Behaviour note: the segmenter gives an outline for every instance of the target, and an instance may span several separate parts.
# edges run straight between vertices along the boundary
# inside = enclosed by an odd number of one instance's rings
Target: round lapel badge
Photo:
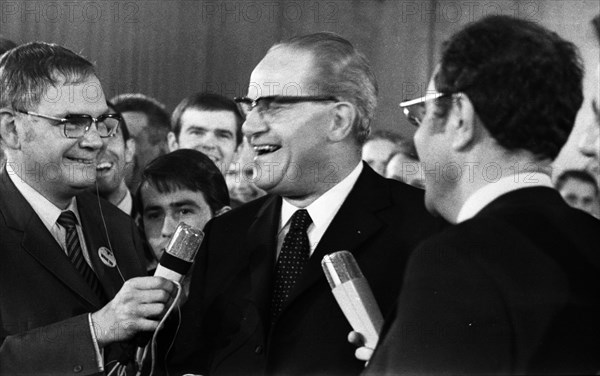
[[[114,268],[116,265],[116,260],[114,255],[111,250],[105,247],[100,247],[98,251],[98,253],[99,257],[103,264],[104,264],[109,267]]]

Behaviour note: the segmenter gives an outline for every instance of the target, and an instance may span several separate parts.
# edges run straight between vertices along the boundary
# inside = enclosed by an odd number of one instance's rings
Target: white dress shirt
[[[505,194],[522,188],[541,187],[553,187],[551,179],[548,175],[541,173],[533,172],[531,173],[522,173],[504,177],[495,182],[488,184],[474,192],[465,202],[458,214],[456,221],[457,224],[472,218],[482,210],[486,206],[499,197]]]
[[[133,202],[131,193],[130,192],[128,188],[125,196],[116,206],[121,210],[128,215],[131,215],[132,211]]]
[[[310,247],[310,255],[312,255],[322,237],[357,181],[359,176],[363,169],[362,160],[349,175],[318,198],[306,208],[312,220],[312,222],[307,231]],[[283,197],[278,235],[277,256],[281,250],[285,236],[289,230],[291,223],[291,217],[297,210],[302,209],[291,204]]]

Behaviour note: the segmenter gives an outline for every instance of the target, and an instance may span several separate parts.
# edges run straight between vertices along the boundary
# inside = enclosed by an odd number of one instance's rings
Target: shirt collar
[[[504,177],[495,182],[488,184],[474,192],[465,202],[460,210],[456,220],[457,224],[472,218],[486,206],[499,197],[505,194],[522,188],[541,187],[552,187],[551,177],[546,174],[537,172],[530,173],[524,173]]]
[[[33,209],[48,229],[51,229],[56,223],[62,211],[61,209],[57,207],[44,196],[28,184],[17,175],[12,168],[10,163],[6,163],[6,170],[9,177],[17,189]],[[79,224],[81,224],[75,197],[74,196],[66,210],[70,210],[74,212]]]
[[[127,189],[126,194],[122,200],[117,204],[117,207],[124,212],[129,215],[131,215],[133,202],[132,199],[131,193],[130,193],[129,189]]]
[[[363,169],[362,160],[347,177],[331,188],[305,208],[308,212],[312,220],[314,226],[318,228],[328,227],[328,226],[351,191]],[[292,216],[297,210],[301,209],[291,204],[284,198],[282,202],[280,226],[280,229],[286,226]]]

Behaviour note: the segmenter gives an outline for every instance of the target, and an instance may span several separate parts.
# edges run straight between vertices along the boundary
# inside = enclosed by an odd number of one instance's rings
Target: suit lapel
[[[94,307],[99,307],[101,302],[72,264],[63,250],[29,204],[10,180],[5,170],[1,174],[0,183],[2,195],[0,199],[0,207],[5,217],[8,226],[22,233],[22,248],[35,259],[46,269],[64,284],[66,288],[70,289]]]
[[[110,220],[104,223],[100,214],[96,196],[86,195],[81,195],[77,197],[78,208],[82,224],[82,228],[86,242],[86,244],[92,265],[108,298],[112,297],[118,292],[124,282],[123,278],[128,279],[131,275],[128,267],[128,263],[120,259],[121,254],[113,249],[111,243],[107,237],[107,233],[117,235],[125,230],[124,226],[129,226],[125,223],[112,223]],[[116,261],[116,266],[113,267],[101,260],[100,256],[100,252],[112,254]],[[111,217],[111,220],[118,220],[118,218]]]
[[[250,300],[255,303],[262,320],[266,325],[270,320],[270,302],[272,286],[272,281],[277,243],[277,236],[281,207],[281,198],[277,196],[272,196],[263,206],[258,212],[255,220],[247,232],[247,241],[250,260],[249,261],[250,274],[252,286]]]
[[[377,233],[385,223],[375,214],[380,210],[390,205],[389,193],[386,184],[381,184],[377,180],[382,178],[365,165],[362,173],[338,212],[327,229],[314,252],[311,256],[302,276],[292,290],[288,299],[283,308],[281,317],[286,309],[301,295],[313,285],[319,281],[326,281],[321,265],[322,258],[327,254],[343,250],[349,251],[356,256],[361,252],[361,245]]]

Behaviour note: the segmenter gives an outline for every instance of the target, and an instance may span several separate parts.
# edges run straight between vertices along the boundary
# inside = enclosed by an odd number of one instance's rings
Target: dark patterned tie
[[[277,318],[294,285],[301,275],[304,268],[309,259],[310,247],[306,229],[313,223],[306,209],[300,209],[295,212],[292,217],[289,231],[285,236],[281,251],[275,269],[274,288],[272,298],[271,306],[272,322]]]
[[[101,286],[97,277],[84,258],[76,227],[77,219],[74,213],[70,210],[66,210],[61,213],[57,221],[59,225],[66,229],[66,243],[68,256],[71,262],[96,294],[102,298],[103,294]]]

